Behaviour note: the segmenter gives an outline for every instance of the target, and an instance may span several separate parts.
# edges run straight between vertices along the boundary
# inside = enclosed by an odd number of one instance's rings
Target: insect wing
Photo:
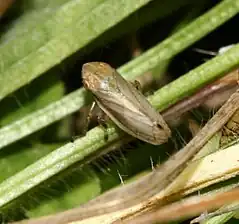
[[[89,89],[94,94],[96,101],[101,109],[122,129],[129,134],[144,141],[149,142],[152,144],[161,144],[167,140],[171,133],[169,128],[160,114],[154,109],[141,92],[140,92],[130,83],[125,80],[117,71],[107,64],[102,62],[91,62],[83,65],[82,72],[83,81],[85,88]]]
[[[112,86],[117,86],[117,88],[111,89],[107,89],[100,91],[94,92],[98,104],[103,111],[122,129],[126,132],[135,137],[148,142],[152,144],[160,144],[166,141],[170,135],[171,132],[166,123],[159,113],[154,109],[143,95],[143,94],[136,89],[133,85],[125,80],[114,70],[112,82],[113,81],[116,83]]]

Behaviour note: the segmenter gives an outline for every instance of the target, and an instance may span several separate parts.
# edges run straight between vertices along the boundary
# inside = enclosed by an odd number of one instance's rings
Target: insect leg
[[[131,82],[134,87],[139,91],[142,92],[142,88],[140,82],[136,80],[132,81],[134,82]]]
[[[108,118],[106,114],[100,109],[95,101],[93,101],[88,113],[85,124],[83,130],[83,135],[85,135],[89,129],[89,126],[91,122],[95,117],[96,115],[97,123],[103,128],[105,133],[104,136],[105,141],[109,140],[108,139],[107,128],[106,120],[107,122]]]
[[[88,115],[86,119],[85,127],[83,129],[83,134],[84,136],[87,132],[89,128],[90,122],[93,116],[93,111],[96,106],[96,102],[94,101],[93,101],[89,111]]]
[[[108,140],[107,125],[106,120],[107,122],[108,118],[106,114],[105,114],[101,109],[97,116],[97,120],[100,126],[102,126],[102,127],[104,131],[104,138],[106,142]]]

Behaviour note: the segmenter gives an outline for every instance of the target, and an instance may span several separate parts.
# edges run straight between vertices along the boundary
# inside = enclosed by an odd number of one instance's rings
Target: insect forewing
[[[111,67],[108,64],[100,62],[92,62],[83,65],[83,82],[86,88],[90,89],[94,95],[96,101],[101,109],[122,129],[129,134],[144,141],[154,144],[161,144],[167,141],[171,133],[171,131],[162,117],[150,104],[140,91],[138,91],[132,84],[128,82]]]

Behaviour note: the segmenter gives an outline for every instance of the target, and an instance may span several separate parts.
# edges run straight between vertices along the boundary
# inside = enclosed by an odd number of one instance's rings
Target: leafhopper
[[[84,87],[92,92],[95,100],[98,105],[103,111],[116,125],[127,133],[139,139],[152,144],[157,145],[164,143],[171,136],[171,132],[167,124],[163,118],[151,105],[144,96],[133,84],[126,81],[116,70],[106,63],[100,62],[91,62],[83,65],[82,72],[83,81]]]

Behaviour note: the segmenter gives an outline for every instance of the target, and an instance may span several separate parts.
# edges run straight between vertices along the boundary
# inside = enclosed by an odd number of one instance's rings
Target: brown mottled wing
[[[145,111],[145,108],[139,107],[141,106],[138,101],[134,102],[131,98],[136,96],[134,95],[126,95],[121,92],[109,92],[111,93],[100,91],[102,92],[97,92],[96,99],[99,106],[112,120],[118,126],[123,130],[129,134],[144,141],[148,142],[152,144],[161,144],[165,142],[168,138],[170,134],[170,131],[166,123],[161,121],[161,115],[155,111],[154,117],[147,116],[149,111]],[[154,110],[151,105],[147,102],[150,106],[147,110]],[[146,100],[144,96],[142,96],[144,100]],[[160,126],[156,125],[160,123]],[[130,92],[126,93],[129,94]]]

